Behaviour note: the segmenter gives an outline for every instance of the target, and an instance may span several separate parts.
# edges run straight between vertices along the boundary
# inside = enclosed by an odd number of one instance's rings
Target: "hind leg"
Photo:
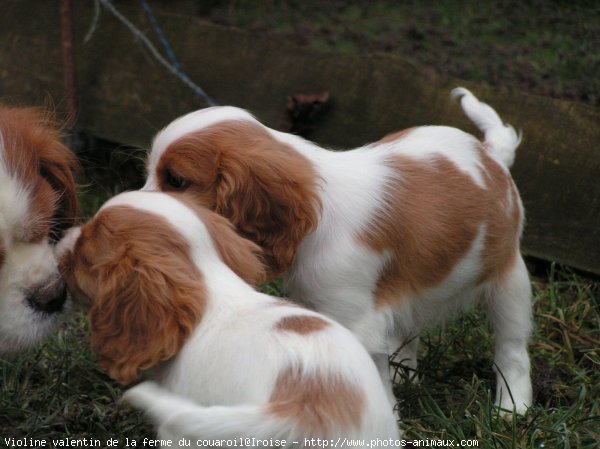
[[[496,405],[504,409],[522,414],[526,412],[532,401],[532,391],[530,375],[530,362],[527,348],[532,329],[532,316],[531,287],[529,277],[523,259],[519,256],[517,262],[511,271],[487,290],[487,309],[495,334],[495,369],[497,377],[496,394]]]
[[[378,310],[372,309],[361,312],[361,319],[356,321],[350,329],[355,334],[371,355],[374,362],[379,373],[390,404],[395,413],[397,419],[399,420],[399,414],[397,400],[393,392],[393,376],[390,376],[389,347],[395,347],[391,345],[393,330],[393,316],[391,310]]]

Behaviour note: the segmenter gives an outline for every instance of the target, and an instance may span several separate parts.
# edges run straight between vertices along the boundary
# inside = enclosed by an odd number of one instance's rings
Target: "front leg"
[[[387,353],[381,353],[379,354],[373,354],[372,357],[379,372],[381,377],[384,388],[388,398],[390,405],[394,411],[397,420],[400,421],[398,402],[393,392],[393,386],[392,381],[390,376],[390,372],[389,357]]]

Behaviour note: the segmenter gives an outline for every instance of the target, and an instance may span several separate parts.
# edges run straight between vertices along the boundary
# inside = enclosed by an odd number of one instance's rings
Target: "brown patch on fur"
[[[262,260],[263,253],[261,248],[256,244],[238,235],[233,225],[225,218],[196,203],[190,195],[184,194],[176,194],[172,193],[171,195],[195,211],[207,228],[218,253],[224,263],[249,284],[255,287],[266,281],[267,276],[266,268]]]
[[[300,433],[308,437],[333,437],[332,428],[343,430],[348,432],[360,427],[362,420],[365,404],[365,397],[361,390],[342,379],[331,375],[317,374],[309,375],[303,374],[299,368],[289,368],[279,374],[274,388],[270,398],[269,412],[281,418],[295,422]]]
[[[450,160],[440,157],[424,162],[401,156],[390,158],[387,164],[398,173],[399,179],[390,183],[388,194],[389,201],[385,210],[380,212],[371,226],[361,238],[362,242],[379,253],[389,252],[391,256],[378,281],[375,295],[379,306],[396,303],[406,294],[419,295],[422,291],[440,284],[469,250],[478,234],[480,225],[486,225],[483,257],[483,267],[478,282],[483,282],[501,274],[515,258],[520,232],[520,211],[508,213],[508,196],[517,191],[509,175],[481,149],[486,189],[479,187],[469,175],[459,170]]]
[[[408,128],[403,130],[396,132],[388,134],[378,141],[375,142],[370,145],[373,146],[389,143],[400,140],[401,139],[405,137],[416,128]]]
[[[500,277],[513,266],[519,253],[519,240],[521,232],[522,214],[519,195],[516,186],[508,173],[501,168],[499,164],[490,157],[485,150],[481,148],[480,155],[485,171],[484,178],[487,188],[487,201],[497,201],[487,206],[496,206],[487,208],[489,213],[485,220],[487,227],[485,245],[482,256],[484,270],[478,281],[482,282]]]
[[[60,130],[48,114],[33,108],[16,108],[0,107],[0,128],[4,149],[3,158],[8,170],[17,176],[31,192],[30,220],[25,225],[25,240],[35,242],[50,237],[58,239],[63,231],[77,223],[79,217],[79,211],[74,174],[78,169],[77,158],[60,140]]]
[[[206,300],[206,294],[202,276],[191,259],[189,246],[182,236],[162,217],[123,206],[115,206],[102,211],[96,218],[84,226],[73,250],[72,269],[74,284],[92,302],[89,316],[92,348],[97,352],[100,365],[118,382],[126,384],[136,379],[141,372],[176,355],[202,318]]]
[[[311,163],[291,147],[275,139],[261,126],[248,121],[226,121],[187,135],[172,143],[161,157],[156,173],[160,189],[166,191],[176,190],[167,183],[169,177],[184,180],[189,184],[185,192],[193,196],[195,202],[214,211],[230,220],[241,235],[253,241],[263,248],[270,278],[274,278],[287,271],[293,262],[300,242],[316,228],[321,203],[316,192],[317,176]]]
[[[64,281],[74,303],[80,304],[88,310],[93,304],[93,300],[85,292],[97,292],[96,284],[97,280],[91,277],[87,271],[89,268],[86,264],[85,269],[78,259],[78,263],[77,268],[75,265],[75,259],[72,251],[67,249],[58,259],[58,269],[61,277]],[[75,267],[80,271],[79,284],[74,273]]]
[[[284,317],[277,322],[274,327],[277,331],[294,332],[303,335],[315,332],[318,332],[327,328],[330,324],[325,320],[319,317],[303,315],[295,315]]]

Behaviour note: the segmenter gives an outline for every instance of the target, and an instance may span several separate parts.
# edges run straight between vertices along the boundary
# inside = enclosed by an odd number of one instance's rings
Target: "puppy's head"
[[[198,111],[174,121],[156,136],[148,161],[148,178],[144,190],[159,190],[169,192],[185,192],[193,197],[195,202],[214,211],[230,220],[241,235],[259,244],[264,250],[271,277],[275,277],[288,270],[294,260],[299,244],[317,225],[320,202],[317,192],[318,177],[312,163],[290,145],[277,139],[246,112],[237,108],[223,107]]]
[[[66,293],[52,248],[63,230],[73,225],[79,214],[74,175],[78,165],[74,154],[60,142],[60,131],[48,114],[34,109],[0,107],[0,352],[13,351],[32,345],[48,334],[61,314],[66,297]]]
[[[171,196],[159,193],[131,192],[114,197],[100,211],[94,219],[79,229],[70,232],[61,244],[63,264],[68,267],[66,279],[74,300],[88,307],[92,347],[98,355],[100,364],[115,380],[126,384],[136,379],[141,372],[175,356],[201,320],[207,299],[206,277],[210,275],[210,263],[228,263],[232,270],[249,281],[256,282],[265,274],[258,256],[259,248],[236,235],[223,219],[207,211],[202,216]],[[204,262],[207,269],[202,269],[199,260]]]

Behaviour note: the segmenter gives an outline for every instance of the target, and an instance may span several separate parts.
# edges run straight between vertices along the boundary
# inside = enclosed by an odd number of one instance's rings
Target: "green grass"
[[[128,434],[152,434],[151,426],[145,425],[138,413],[117,404],[122,390],[100,371],[87,344],[86,318],[80,314],[75,314],[64,323],[57,334],[40,347],[15,356],[4,356],[0,361],[1,392],[0,397],[0,446],[5,445],[5,437],[45,439],[49,443],[51,439],[80,438],[121,438]]]
[[[477,309],[450,324],[445,331],[433,331],[423,336],[418,364],[422,379],[417,385],[407,382],[395,386],[407,439],[477,439],[480,448],[597,448],[600,440],[600,310],[598,303],[600,284],[553,265],[546,276],[534,282],[535,331],[530,350],[532,361],[535,404],[528,414],[508,421],[498,416],[498,411],[493,405],[492,336],[485,317]],[[80,313],[75,313],[45,345],[24,353],[0,358],[0,447],[8,436],[46,439],[52,448],[51,439],[94,438],[103,442],[110,438],[139,440],[155,436],[152,429],[140,414],[117,402],[123,390],[99,369],[87,343],[86,318]],[[268,293],[278,294],[278,285],[268,285]]]
[[[421,340],[423,344],[419,369],[424,378],[418,386],[406,383],[397,386],[396,392],[400,400],[404,425],[410,438],[450,438],[454,439],[477,438],[481,448],[597,448],[600,443],[600,309],[598,305],[599,284],[583,278],[565,269],[558,269],[552,265],[546,278],[534,281],[535,330],[530,349],[534,390],[534,405],[526,416],[507,420],[498,416],[498,410],[493,407],[493,392],[494,376],[491,364],[493,342],[489,326],[482,313],[477,310],[460,319],[445,332],[431,333]]]

